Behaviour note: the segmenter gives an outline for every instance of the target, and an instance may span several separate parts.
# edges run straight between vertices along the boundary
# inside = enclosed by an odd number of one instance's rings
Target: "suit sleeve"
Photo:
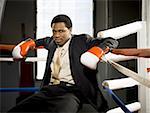
[[[103,49],[104,51],[106,48],[107,47],[111,48],[109,49],[112,50],[113,48],[117,48],[119,44],[119,42],[115,39],[110,37],[104,38],[98,38],[100,37],[93,38],[91,37],[87,37],[87,42],[86,40],[88,47],[89,48],[90,48],[94,46],[97,46]]]
[[[52,41],[52,37],[46,37],[41,39],[35,40],[36,46],[36,48],[43,48],[48,49],[48,46],[51,41]]]

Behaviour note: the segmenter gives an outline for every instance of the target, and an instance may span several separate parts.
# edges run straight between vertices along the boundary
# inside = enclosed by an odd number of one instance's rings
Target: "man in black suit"
[[[63,113],[61,112],[68,113],[74,113],[78,112],[81,108],[83,103],[89,103],[98,111],[104,113],[108,108],[107,103],[98,87],[96,76],[97,70],[93,70],[83,65],[80,61],[80,56],[84,53],[89,49],[94,46],[98,46],[104,49],[108,46],[111,48],[117,47],[118,44],[117,41],[112,38],[101,39],[97,38],[93,38],[88,35],[84,34],[78,35],[72,35],[71,30],[72,32],[72,23],[70,19],[67,15],[58,15],[53,18],[51,24],[53,35],[52,37],[48,37],[34,41],[32,40],[28,41],[22,46],[19,45],[20,48],[23,48],[27,46],[38,47],[43,47],[48,50],[47,62],[44,76],[40,91],[34,94],[17,105],[8,112],[42,112]]]

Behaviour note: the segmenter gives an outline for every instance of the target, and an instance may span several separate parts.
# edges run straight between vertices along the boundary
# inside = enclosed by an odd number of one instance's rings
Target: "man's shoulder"
[[[90,42],[92,39],[93,41],[93,37],[92,37],[88,34],[79,34],[75,35],[72,35],[72,40],[77,42],[77,43],[81,42],[80,43],[86,44]]]
[[[73,34],[73,37],[84,37],[89,38],[92,37],[88,34]]]
[[[43,41],[48,44],[49,43],[53,40],[53,38],[49,36],[47,36],[43,38]]]

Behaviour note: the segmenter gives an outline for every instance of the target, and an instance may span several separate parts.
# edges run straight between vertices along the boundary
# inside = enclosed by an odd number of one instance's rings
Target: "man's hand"
[[[117,48],[119,44],[119,42],[116,39],[110,37],[99,40],[102,42],[98,46],[101,48],[105,51],[105,50],[108,50],[109,47],[109,51],[108,52],[111,51],[112,49]],[[106,53],[106,52],[105,52]]]
[[[12,52],[12,55],[14,59],[20,59],[25,58],[29,50],[29,49],[34,48],[35,48],[35,44],[34,40],[30,39],[29,39],[25,41],[23,41],[16,46],[14,48]]]
[[[82,64],[90,68],[91,69],[95,70],[97,68],[97,64],[101,59],[101,57],[106,53],[99,47],[95,46],[93,47],[83,54],[81,56],[80,60]]]
[[[81,55],[81,56],[80,60],[82,64],[90,68],[91,69],[95,70],[97,68],[97,64],[102,58],[104,54],[106,54],[114,48],[117,48],[118,44],[118,41],[110,37],[102,39],[98,39],[97,37],[96,41],[97,39],[96,43],[97,42],[96,46],[93,47],[88,50],[88,51]]]

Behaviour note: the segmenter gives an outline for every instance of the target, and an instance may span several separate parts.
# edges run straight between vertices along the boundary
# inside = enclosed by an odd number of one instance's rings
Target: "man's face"
[[[53,23],[52,26],[53,38],[56,43],[57,44],[61,46],[64,45],[71,36],[71,29],[69,29],[66,27],[64,22],[59,22],[57,23]]]

